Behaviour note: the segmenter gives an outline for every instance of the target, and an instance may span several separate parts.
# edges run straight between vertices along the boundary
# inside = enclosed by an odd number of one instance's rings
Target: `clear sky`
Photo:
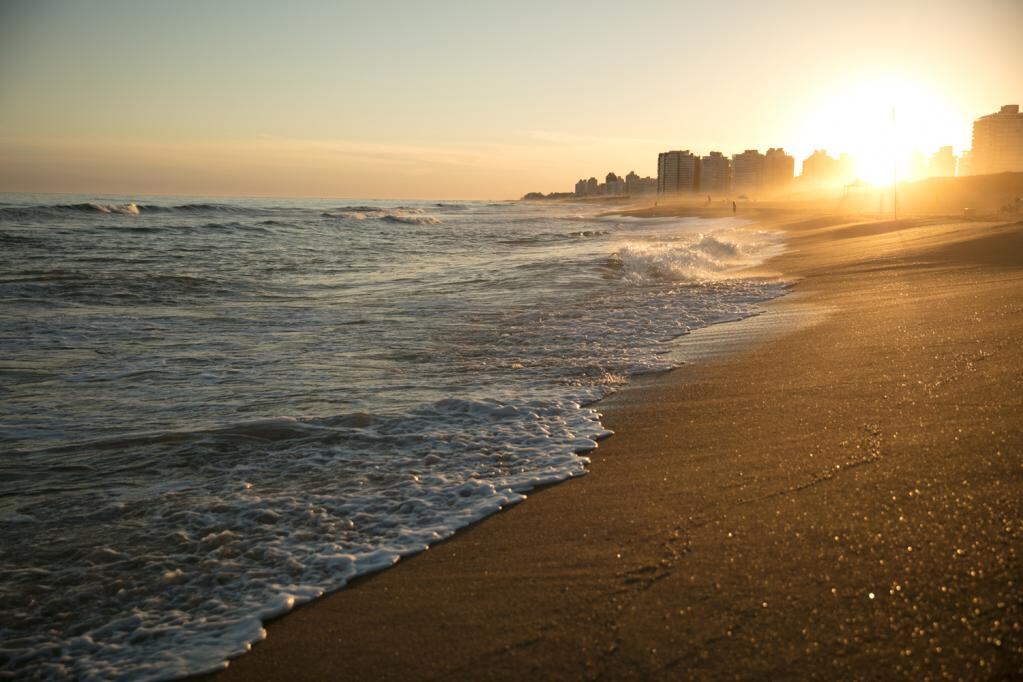
[[[0,0],[0,190],[132,194],[435,198],[512,198],[531,190],[570,190],[576,179],[609,172],[655,175],[658,151],[687,148],[699,153],[783,146],[800,160],[816,147],[857,152],[895,105],[905,145],[928,152],[944,143],[968,149],[972,119],[1023,99],[1023,3],[1019,0],[872,0],[812,2],[544,1],[494,2],[483,0],[417,2],[126,0],[58,1]]]

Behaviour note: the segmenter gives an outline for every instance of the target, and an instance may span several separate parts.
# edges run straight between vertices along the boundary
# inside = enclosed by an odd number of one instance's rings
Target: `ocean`
[[[488,515],[523,500],[531,488],[586,474],[586,453],[609,434],[592,403],[639,374],[673,367],[673,340],[694,329],[755,314],[759,303],[783,294],[784,284],[738,273],[784,248],[778,234],[750,229],[741,219],[603,217],[593,205],[552,203],[219,199],[0,195],[0,678],[161,680],[217,669],[264,637],[263,621],[417,552]]]

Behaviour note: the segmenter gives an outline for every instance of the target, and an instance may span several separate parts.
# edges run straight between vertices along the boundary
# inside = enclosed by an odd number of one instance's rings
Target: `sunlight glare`
[[[958,149],[968,146],[969,118],[964,119],[947,101],[925,82],[892,75],[867,78],[845,86],[822,97],[796,129],[794,137],[802,142],[796,148],[809,150],[823,148],[834,156],[844,152],[855,156],[858,177],[873,184],[890,185],[897,176],[899,181],[915,179],[912,160],[915,153],[930,154],[942,145],[952,145]]]

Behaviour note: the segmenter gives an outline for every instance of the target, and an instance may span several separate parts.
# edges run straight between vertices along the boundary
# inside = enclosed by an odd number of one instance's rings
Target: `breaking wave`
[[[621,271],[626,277],[639,280],[648,279],[667,281],[704,281],[734,278],[739,270],[762,262],[778,245],[777,237],[770,234],[732,231],[709,234],[698,233],[664,241],[630,241],[619,246],[609,259],[609,266]]]
[[[140,209],[138,205],[134,203],[116,204],[104,204],[87,202],[76,204],[58,205],[53,208],[65,209],[73,211],[90,212],[110,214],[139,215]]]
[[[0,206],[0,317],[4,388],[13,399],[0,401],[0,442],[11,456],[0,460],[0,678],[163,679],[216,669],[263,636],[262,621],[423,548],[522,497],[528,488],[585,473],[585,452],[607,433],[590,404],[635,375],[675,366],[668,341],[702,326],[754,314],[758,302],[781,294],[781,285],[741,275],[780,246],[771,237],[736,229],[742,221],[604,218],[561,221],[558,206],[356,200],[286,201],[67,197],[33,197]]]
[[[434,216],[426,215],[421,208],[401,206],[393,208],[384,208],[368,206],[349,206],[333,211],[324,211],[321,216],[343,220],[362,221],[370,219],[375,219],[388,222],[415,225],[439,225],[443,222]]]
[[[418,225],[435,225],[442,224],[440,220],[434,217],[425,215],[418,215],[414,216],[394,214],[389,214],[382,216],[382,220],[390,222]]]
[[[191,215],[204,213],[250,215],[264,215],[289,209],[282,207],[249,207],[218,203],[189,203],[173,205],[153,204],[141,204],[134,202],[112,203],[90,201],[64,204],[18,205],[8,205],[0,206],[0,216],[20,218],[45,218],[63,214],[130,215],[134,216],[142,214],[159,213],[182,213]]]
[[[0,678],[13,670],[3,667],[4,656],[14,659],[14,671],[34,669],[44,678],[162,679],[213,670],[265,637],[261,621],[278,616],[365,573],[380,570],[525,497],[530,489],[583,474],[596,440],[611,434],[600,425],[596,411],[568,401],[497,401],[450,398],[395,416],[348,414],[322,419],[265,419],[207,431],[163,433],[89,443],[88,449],[106,454],[89,465],[115,478],[122,466],[136,467],[117,455],[144,449],[152,458],[148,476],[136,475],[133,489],[98,503],[89,495],[66,495],[63,505],[25,504],[21,523],[3,525],[11,541],[20,547],[44,526],[56,534],[99,524],[106,530],[100,538],[80,539],[73,550],[81,561],[48,562],[44,568],[10,570],[0,588],[5,607],[20,614],[13,650],[0,648]],[[54,613],[77,613],[76,635],[68,638],[50,627]],[[79,474],[48,471],[48,487],[61,486]],[[82,446],[57,450],[61,457],[81,456]],[[183,466],[188,468],[188,484],[173,482]],[[24,458],[38,463],[40,452]]]

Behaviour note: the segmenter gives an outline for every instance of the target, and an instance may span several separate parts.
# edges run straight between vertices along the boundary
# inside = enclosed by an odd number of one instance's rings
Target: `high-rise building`
[[[732,155],[732,193],[747,193],[759,191],[763,187],[765,156],[757,150],[746,150],[740,154]]]
[[[626,180],[618,176],[614,172],[610,172],[606,175],[605,184],[605,193],[608,195],[622,195],[626,194]]]
[[[844,153],[837,159],[830,156],[823,150],[816,150],[804,160],[801,177],[804,183],[812,187],[844,185],[855,178],[855,163],[852,157]]]
[[[596,196],[599,192],[599,185],[597,179],[594,177],[592,177],[587,180],[587,190],[586,192],[588,196]]]
[[[957,166],[957,175],[961,177],[974,174],[972,167],[972,155],[971,151],[967,150],[960,155]]]
[[[700,191],[710,194],[727,195],[731,193],[731,161],[719,151],[713,151],[700,159]]]
[[[626,189],[626,193],[633,196],[640,193],[638,190],[640,177],[634,171],[630,171],[625,177]]]
[[[670,187],[673,191],[677,186],[678,180],[678,160],[676,155],[681,152],[663,152],[658,154],[658,170],[657,172],[658,184],[657,192],[659,195],[668,193]]]
[[[983,116],[975,120],[973,126],[972,151],[970,165],[972,174],[985,174],[1009,171],[1023,171],[1023,115],[1019,111],[1019,105],[1004,105],[998,113]]]
[[[651,194],[657,192],[657,179],[649,177],[641,177],[633,171],[630,171],[625,178],[626,188],[626,193],[631,196],[638,196],[644,194]]]
[[[829,156],[825,150],[815,150],[812,154],[803,161],[801,177],[804,181],[813,184],[822,184],[831,180],[834,173],[835,167],[837,160]]]
[[[937,177],[950,177],[955,176],[956,168],[956,157],[951,146],[944,146],[929,157],[927,172],[928,176]]]
[[[672,194],[688,192],[694,192],[700,187],[700,159],[689,151],[672,151],[660,153],[658,159],[658,194]]]
[[[764,157],[763,170],[763,187],[768,191],[782,191],[788,188],[794,177],[794,157],[786,154],[783,148],[770,148]]]
[[[575,185],[575,196],[585,196],[587,193],[587,181],[584,179],[580,179]]]

